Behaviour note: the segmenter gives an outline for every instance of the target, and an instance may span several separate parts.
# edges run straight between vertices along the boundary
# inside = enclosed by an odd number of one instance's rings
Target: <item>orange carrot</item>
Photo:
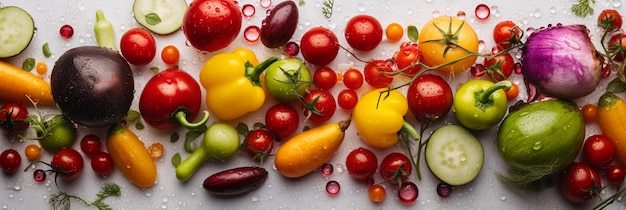
[[[19,102],[27,105],[31,104],[27,96],[30,96],[33,101],[38,102],[38,106],[56,106],[52,96],[50,84],[40,77],[19,68],[11,64],[1,61],[0,62],[0,101],[4,101]]]

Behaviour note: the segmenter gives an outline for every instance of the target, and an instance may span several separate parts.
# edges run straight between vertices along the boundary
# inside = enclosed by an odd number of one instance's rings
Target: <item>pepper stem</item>
[[[262,86],[260,79],[260,76],[264,70],[279,59],[279,58],[274,56],[265,60],[259,64],[255,66],[254,66],[248,61],[246,62],[245,67],[245,76],[250,80],[253,85],[260,87]]]
[[[496,83],[485,90],[480,91],[476,92],[477,97],[476,97],[479,102],[485,104],[489,103],[492,100],[491,95],[496,91],[504,88],[507,91],[511,88],[512,84],[511,82],[507,80],[503,80]]]
[[[183,108],[179,108],[176,112],[174,112],[173,118],[175,122],[177,122],[184,127],[188,129],[195,129],[205,124],[208,120],[210,116],[209,112],[205,110],[203,111],[204,115],[203,118],[199,121],[194,123],[190,123],[186,118],[188,113],[186,112],[188,111]]]

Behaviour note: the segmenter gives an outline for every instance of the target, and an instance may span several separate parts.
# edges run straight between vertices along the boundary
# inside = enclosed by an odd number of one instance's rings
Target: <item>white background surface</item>
[[[395,186],[387,185],[387,198],[383,203],[375,204],[368,200],[367,188],[362,182],[352,179],[344,168],[345,158],[349,151],[365,145],[356,135],[356,129],[352,125],[346,132],[344,143],[330,162],[336,169],[332,175],[325,177],[318,171],[298,179],[288,179],[279,175],[275,169],[271,158],[262,164],[269,172],[269,179],[257,190],[239,197],[225,198],[211,196],[202,189],[202,181],[208,176],[216,172],[240,166],[258,166],[245,153],[239,153],[231,160],[224,162],[209,161],[203,165],[189,181],[182,183],[175,178],[173,166],[169,159],[178,151],[186,158],[181,142],[169,143],[170,132],[158,131],[149,127],[136,133],[148,145],[154,142],[161,142],[166,148],[165,156],[157,161],[158,173],[157,184],[147,189],[139,189],[127,181],[117,169],[108,177],[99,177],[91,170],[87,157],[85,168],[80,178],[72,182],[59,181],[60,190],[55,186],[50,175],[46,182],[40,184],[33,181],[32,170],[11,175],[0,174],[0,209],[30,209],[49,208],[47,201],[50,195],[61,190],[93,200],[100,187],[109,182],[115,182],[122,186],[122,196],[106,198],[105,202],[111,204],[114,209],[363,209],[388,209],[411,208],[436,209],[554,209],[591,208],[593,205],[575,206],[565,201],[554,187],[538,193],[513,190],[505,187],[496,180],[495,175],[504,172],[505,167],[497,153],[495,142],[495,128],[487,131],[474,133],[481,141],[485,149],[485,165],[479,177],[468,185],[457,187],[449,198],[440,198],[436,193],[437,179],[430,173],[422,159],[423,180],[417,183],[419,190],[419,200],[411,205],[403,205],[397,199]],[[321,0],[306,0],[306,6],[299,6],[300,16],[298,28],[292,38],[296,42],[309,28],[320,25],[335,31],[342,46],[348,46],[343,35],[343,29],[348,19],[357,14],[367,14],[376,16],[384,27],[389,23],[396,22],[406,26],[411,23],[419,28],[435,15],[456,15],[460,10],[466,13],[466,20],[472,25],[485,44],[483,49],[489,49],[494,45],[491,36],[493,26],[502,20],[513,20],[524,29],[531,27],[537,28],[549,24],[586,24],[591,31],[592,39],[598,49],[601,32],[595,24],[596,17],[604,8],[615,8],[626,14],[620,0],[600,0],[593,6],[596,11],[593,17],[579,18],[570,13],[569,7],[576,1],[505,1],[488,0],[476,1],[430,0],[336,1],[333,17],[326,19],[321,12]],[[33,16],[37,30],[35,37],[26,51],[17,57],[4,60],[19,66],[25,58],[31,57],[48,63],[49,71],[45,76],[47,81],[55,60],[65,51],[73,47],[96,44],[93,32],[96,9],[102,9],[107,18],[114,26],[117,40],[128,29],[139,26],[132,16],[132,0],[91,1],[67,0],[36,1],[2,0],[0,6],[21,6]],[[211,54],[204,55],[185,45],[185,39],[182,31],[166,36],[155,36],[158,51],[167,45],[176,45],[181,51],[180,67],[197,78],[200,67]],[[242,37],[243,28],[252,25],[260,26],[265,10],[260,5],[258,0],[242,0],[238,5],[253,4],[256,8],[256,14],[251,18],[244,18],[242,30],[239,37],[227,48],[220,52],[227,52],[241,46],[255,49],[260,59],[280,54],[280,50],[265,49],[260,42],[252,44],[246,42]],[[152,74],[148,67],[167,68],[158,55],[151,64],[141,67],[133,66],[136,82],[136,93],[132,108],[137,110],[138,97],[145,83]],[[362,59],[389,59],[401,43],[384,42],[372,52],[358,54]],[[340,51],[339,56],[330,66],[340,73],[351,67],[361,69],[364,65]],[[240,120],[250,125],[256,122],[263,122],[264,111],[276,102],[270,99],[261,110]],[[474,9],[480,2],[491,6],[491,17],[484,21],[475,20]],[[9,142],[4,136],[0,138],[0,150],[15,148],[22,154],[27,143]],[[341,192],[335,196],[329,196],[324,189],[328,180],[337,180],[341,185]],[[61,39],[57,30],[64,24],[71,24],[76,32],[70,40]],[[607,81],[604,81],[595,93],[575,101],[581,106],[588,102],[596,102]],[[401,145],[388,149],[374,150],[380,162],[386,154],[395,151],[404,151]],[[80,128],[79,138],[89,133],[94,133],[104,138],[106,130]],[[458,75],[450,81],[454,90],[458,83],[470,78],[469,71]],[[53,55],[48,59],[42,55],[41,46],[48,41]],[[344,119],[349,112],[339,109],[331,122]],[[456,123],[450,113],[446,119],[431,127],[436,128],[445,123]],[[599,133],[596,125],[588,125],[587,136]],[[335,94],[345,87],[339,82],[331,91]],[[76,209],[86,208],[80,203],[73,201],[72,207]],[[606,199],[614,190],[608,189],[601,194]],[[525,92],[522,85],[519,100],[525,100]],[[511,79],[521,85],[520,75],[516,75]],[[366,85],[357,91],[361,94],[370,89]],[[42,160],[49,161],[52,157],[44,152]],[[611,205],[615,209],[624,208],[624,203]],[[28,160],[23,156],[22,168],[26,167]],[[416,181],[415,172],[409,180]],[[74,147],[79,151],[79,139]],[[57,110],[44,110],[54,114]],[[283,1],[274,0],[273,5]],[[395,79],[398,84],[403,79]],[[305,125],[316,126],[310,122]]]

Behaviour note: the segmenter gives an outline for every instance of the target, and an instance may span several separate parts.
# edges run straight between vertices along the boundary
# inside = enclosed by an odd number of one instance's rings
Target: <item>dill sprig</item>
[[[51,195],[49,202],[53,209],[69,210],[71,202],[70,201],[72,198],[80,201],[87,206],[93,206],[101,210],[111,210],[112,208],[107,204],[103,202],[104,199],[111,196],[121,196],[121,190],[120,186],[114,183],[109,183],[104,185],[97,194],[97,199],[92,202],[90,202],[77,195],[72,195],[62,191],[56,194]]]

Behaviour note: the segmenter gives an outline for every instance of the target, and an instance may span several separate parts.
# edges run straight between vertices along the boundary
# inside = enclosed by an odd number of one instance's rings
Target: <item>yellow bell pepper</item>
[[[599,99],[598,106],[598,124],[603,134],[614,142],[617,150],[617,161],[622,164],[626,164],[626,103],[624,100],[612,93],[608,92],[602,95]]]
[[[272,57],[259,64],[255,54],[250,50],[243,48],[239,48],[230,53],[220,53],[213,56],[205,62],[200,72],[200,82],[206,90],[206,103],[209,110],[218,118],[222,120],[234,120],[250,112],[258,110],[263,104],[265,100],[265,93],[260,80],[260,76],[267,66],[278,60],[276,57]]]
[[[388,94],[380,92],[388,89],[382,88],[370,91],[363,95],[357,103],[353,111],[353,117],[357,131],[363,141],[371,146],[379,148],[387,148],[395,145],[398,141],[398,132],[405,127],[409,124],[405,122],[403,117],[408,112],[408,105],[407,100],[402,93],[396,90],[389,90]]]

